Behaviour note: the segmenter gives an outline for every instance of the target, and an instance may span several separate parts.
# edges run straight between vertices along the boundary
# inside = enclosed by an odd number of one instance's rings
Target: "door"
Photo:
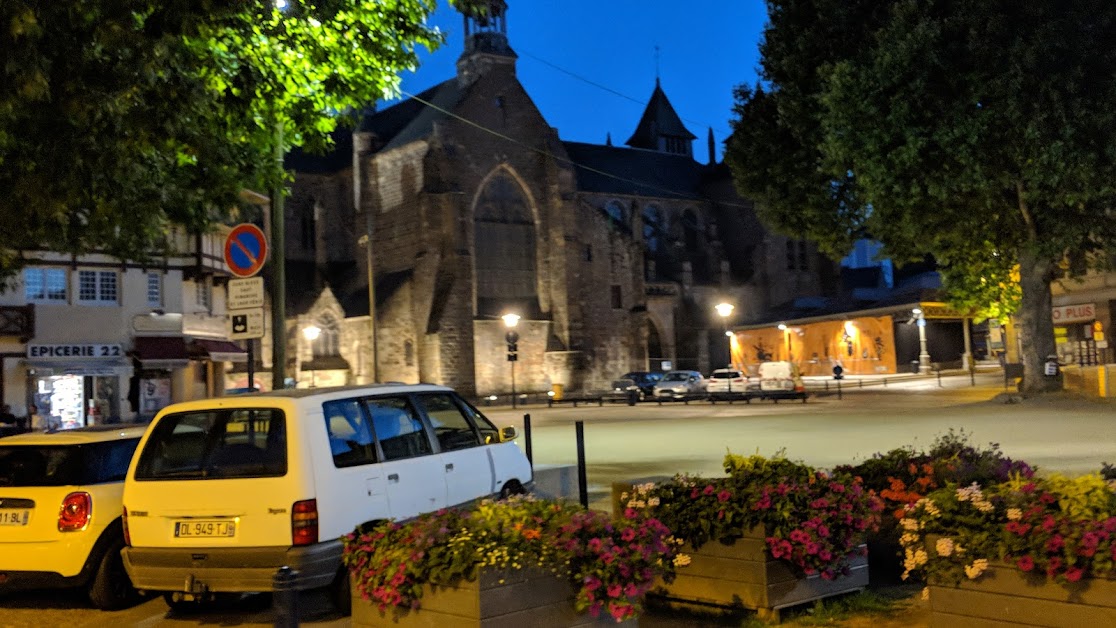
[[[325,513],[320,523],[322,538],[339,536],[348,532],[357,524],[390,518],[387,496],[386,479],[376,448],[372,428],[360,400],[355,398],[323,402],[322,407],[333,469],[321,464],[317,473],[317,496],[320,512]],[[333,525],[334,520],[339,527]]]
[[[446,483],[443,470],[430,442],[422,422],[412,405],[404,397],[373,397],[365,400],[365,408],[370,418],[382,461],[381,470],[384,476],[388,507],[392,517],[401,520],[446,507]]]
[[[418,396],[419,403],[425,413],[439,446],[439,458],[446,482],[446,501],[448,505],[457,505],[488,496],[495,492],[492,463],[477,427],[466,415],[451,393],[435,393]]]

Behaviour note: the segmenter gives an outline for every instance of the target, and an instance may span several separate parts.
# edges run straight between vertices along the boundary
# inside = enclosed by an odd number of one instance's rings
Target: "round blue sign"
[[[266,260],[268,251],[267,241],[262,231],[255,225],[248,223],[244,223],[233,228],[226,240],[224,254],[225,261],[232,273],[239,277],[251,277],[259,272]]]

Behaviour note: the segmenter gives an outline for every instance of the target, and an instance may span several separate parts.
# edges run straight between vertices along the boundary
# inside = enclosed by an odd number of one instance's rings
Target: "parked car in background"
[[[706,380],[700,372],[687,370],[674,370],[666,373],[660,382],[656,383],[654,387],[654,395],[656,399],[665,400],[686,399],[684,398],[703,396],[706,391]]]
[[[706,391],[711,399],[735,397],[742,397],[749,391],[756,392],[759,388],[758,382],[751,382],[743,372],[737,369],[724,368],[714,370],[706,381]]]
[[[654,397],[655,392],[654,390],[655,384],[662,380],[663,373],[657,372],[630,372],[621,376],[621,379],[631,379],[639,389],[644,399],[650,399]]]
[[[37,588],[85,588],[92,605],[102,609],[119,609],[141,600],[125,572],[120,553],[126,542],[121,519],[123,484],[132,457],[146,426],[104,425],[55,433],[25,433],[0,440],[0,592]]]
[[[801,399],[805,401],[807,394],[805,390],[805,385],[797,365],[791,362],[778,361],[776,362],[764,362],[759,365],[759,374],[760,396],[765,399]]]
[[[610,390],[605,393],[602,397],[605,401],[616,402],[624,402],[630,405],[635,405],[642,398],[642,393],[633,379],[623,379],[612,380]]]

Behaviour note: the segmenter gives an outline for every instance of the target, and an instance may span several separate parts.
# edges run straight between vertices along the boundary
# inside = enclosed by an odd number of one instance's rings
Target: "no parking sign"
[[[231,273],[239,277],[251,277],[258,273],[266,261],[268,250],[267,240],[262,230],[255,225],[248,223],[243,223],[233,228],[226,240],[224,250],[224,259],[229,268]]]

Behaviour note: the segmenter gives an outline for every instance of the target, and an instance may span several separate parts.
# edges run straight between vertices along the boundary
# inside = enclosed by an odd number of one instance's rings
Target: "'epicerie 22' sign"
[[[121,344],[75,343],[68,343],[64,344],[28,344],[27,349],[27,358],[32,359],[102,359],[123,357],[124,353]]]

